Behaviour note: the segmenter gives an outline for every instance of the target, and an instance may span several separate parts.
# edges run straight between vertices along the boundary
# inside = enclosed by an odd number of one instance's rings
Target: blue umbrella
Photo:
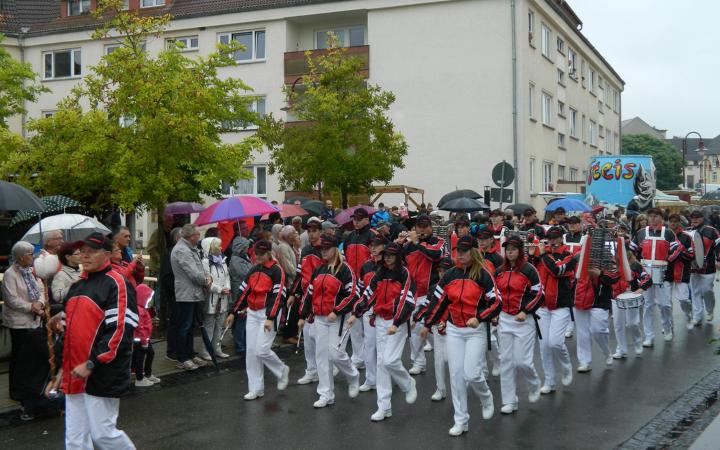
[[[552,201],[546,206],[545,211],[553,211],[560,207],[564,208],[566,212],[587,212],[591,211],[591,207],[582,201],[577,199],[569,198],[564,198]]]

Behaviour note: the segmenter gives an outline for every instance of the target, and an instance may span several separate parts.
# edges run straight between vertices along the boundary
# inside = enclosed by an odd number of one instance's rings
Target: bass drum
[[[696,230],[688,230],[683,232],[687,234],[691,237],[692,248],[694,252],[694,257],[691,263],[691,269],[696,269],[703,268],[705,255],[704,242],[700,233]]]

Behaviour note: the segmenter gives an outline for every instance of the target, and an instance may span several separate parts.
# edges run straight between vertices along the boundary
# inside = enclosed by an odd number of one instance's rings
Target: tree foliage
[[[341,193],[343,206],[347,207],[347,195],[370,191],[374,182],[387,183],[392,179],[395,169],[404,167],[403,158],[407,153],[407,145],[403,137],[395,131],[393,124],[386,114],[395,99],[393,92],[383,91],[377,86],[368,86],[360,72],[364,63],[357,58],[348,56],[345,49],[337,47],[337,39],[331,36],[330,47],[325,54],[312,58],[308,51],[306,57],[309,73],[298,82],[295,89],[285,87],[285,91],[291,113],[299,121],[286,123],[269,115],[262,122],[257,135],[270,150],[270,172],[279,174],[281,187],[309,191],[321,185],[323,189]]]
[[[7,128],[7,119],[12,116],[18,114],[22,114],[26,112],[24,105],[25,102],[34,102],[40,94],[50,90],[36,83],[37,75],[33,70],[31,64],[20,62],[14,59],[6,49],[0,47],[0,128]],[[4,36],[0,33],[0,43],[4,40]]]
[[[114,204],[127,211],[143,208],[162,209],[167,202],[177,200],[198,200],[201,194],[217,195],[222,181],[233,183],[248,175],[243,168],[252,150],[261,146],[257,137],[234,144],[224,144],[220,136],[229,122],[249,123],[258,119],[248,108],[253,98],[247,95],[251,89],[239,79],[220,76],[219,70],[236,64],[232,56],[238,45],[219,46],[217,52],[206,57],[188,58],[175,46],[162,50],[155,58],[146,52],[144,44],[149,38],[160,35],[170,20],[170,16],[140,16],[136,13],[118,10],[122,1],[107,0],[101,3],[97,13],[106,24],[94,32],[94,39],[114,39],[120,46],[88,71],[84,79],[60,105],[56,115],[30,122],[30,129],[36,133],[30,140],[26,150],[14,153],[4,167],[6,173],[17,173],[20,181],[42,194],[62,194],[75,198],[98,212]]]
[[[665,141],[646,134],[631,134],[622,136],[622,154],[631,155],[649,155],[653,157],[653,161],[656,169],[656,180],[657,188],[663,190],[677,189],[683,182],[682,177],[683,160],[682,155],[676,148]]]

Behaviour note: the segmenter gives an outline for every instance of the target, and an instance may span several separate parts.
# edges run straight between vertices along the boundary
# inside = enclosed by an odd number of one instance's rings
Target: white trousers
[[[480,398],[482,405],[492,401],[493,397],[484,376],[482,368],[486,356],[487,344],[486,323],[481,323],[479,327],[474,329],[469,327],[457,327],[448,322],[446,338],[451,389],[454,412],[454,423],[462,425],[468,423],[470,417],[467,404],[468,387]]]
[[[347,342],[343,342],[340,346],[339,325],[339,318],[332,322],[328,321],[326,316],[315,316],[315,327],[316,359],[319,383],[318,382],[317,392],[320,398],[330,402],[334,401],[334,380],[332,370],[333,364],[345,376],[349,383],[357,382],[359,375],[358,371],[351,361],[345,350]]]
[[[671,282],[664,281],[662,285],[654,285],[649,289],[643,293],[645,300],[643,322],[644,335],[646,340],[654,340],[655,336],[654,324],[655,312],[655,307],[659,308],[661,313],[661,318],[662,328],[664,332],[669,332],[673,329],[672,316],[671,287]]]
[[[376,386],[377,367],[378,355],[376,347],[376,337],[377,317],[375,328],[370,323],[371,310],[363,315],[362,319],[364,330],[363,353],[363,358],[365,365],[365,383],[372,386]],[[400,329],[398,333],[404,330]]]
[[[387,320],[377,317],[375,321],[376,354],[377,362],[377,404],[379,409],[383,411],[391,410],[392,382],[397,384],[403,392],[407,392],[410,388],[412,382],[409,374],[402,364],[402,355],[407,337],[407,324],[402,324],[394,335],[388,335],[387,330],[393,324],[393,320]]]
[[[517,404],[516,385],[516,376],[522,376],[527,380],[529,391],[537,390],[540,386],[540,380],[535,370],[533,361],[536,336],[535,322],[532,316],[528,316],[524,322],[517,322],[514,316],[501,311],[498,328],[498,337],[500,349],[500,368],[502,404]]]
[[[544,373],[545,384],[554,387],[556,378],[555,369],[555,362],[559,363],[563,372],[573,371],[568,350],[565,344],[565,334],[567,326],[571,321],[570,308],[560,308],[551,311],[544,307],[540,307],[536,313],[539,318],[539,325],[542,338],[540,342],[541,357]]]
[[[437,326],[433,326],[433,353],[436,384],[436,388],[447,393],[446,377],[447,357],[447,349],[446,336],[441,334],[438,330]],[[423,325],[421,324],[416,324],[415,329]]]
[[[427,364],[426,357],[424,351],[424,343],[420,337],[420,331],[423,326],[417,325],[411,330],[410,345],[410,357],[412,365],[420,368],[425,369]],[[422,296],[417,299],[415,312],[427,303],[427,296]]]
[[[491,342],[491,350],[487,352],[487,356],[483,370],[486,378],[489,378],[491,368],[500,366],[500,355],[497,326],[491,326],[490,338]]]
[[[315,341],[315,324],[313,323],[305,322],[302,330],[303,338],[304,353],[306,362],[306,366],[305,375],[311,377],[317,377],[317,371]]]
[[[640,307],[636,308],[624,309],[618,308],[615,301],[612,302],[613,322],[617,344],[617,351],[623,354],[628,354],[627,337],[627,333],[629,333],[633,346],[639,346],[642,340],[642,336],[640,330]]]
[[[605,356],[610,355],[609,344],[609,310],[598,308],[592,308],[589,310],[580,310],[575,308],[574,313],[576,329],[577,349],[577,357],[580,364],[585,364],[590,365],[592,362],[592,340],[594,339]]]
[[[220,339],[224,326],[225,320],[227,316],[227,312],[211,314],[206,312],[203,318],[203,325],[212,343],[212,347],[217,355],[221,350],[221,344]],[[204,356],[209,355],[204,346],[201,355]]]
[[[713,285],[716,274],[690,274],[690,287],[692,299],[692,312],[693,320],[698,322],[702,321],[704,312],[711,314],[714,312],[715,300]]]
[[[350,339],[352,347],[352,362],[357,365],[364,363],[363,357],[364,355],[364,321],[357,321],[350,330]],[[347,314],[345,317],[346,323],[351,314]]]
[[[679,303],[681,309],[685,315],[688,322],[692,321],[692,303],[690,297],[689,287],[689,283],[679,282],[673,282],[671,285],[671,301],[674,305],[676,301]]]
[[[97,397],[84,393],[82,394],[69,394],[65,396],[65,421],[66,427],[65,444],[66,450],[90,450],[94,448],[118,450],[125,449],[135,449],[134,445],[125,432],[116,427],[120,403],[118,398]]]
[[[264,391],[264,365],[268,368],[275,377],[280,378],[284,369],[285,365],[272,349],[272,345],[276,336],[276,331],[272,330],[267,333],[264,329],[264,323],[266,316],[264,309],[255,311],[247,309],[246,332],[246,371],[248,378],[248,384],[249,392],[259,392]]]

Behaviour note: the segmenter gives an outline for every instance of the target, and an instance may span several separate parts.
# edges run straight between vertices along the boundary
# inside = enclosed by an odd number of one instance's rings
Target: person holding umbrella
[[[277,389],[281,391],[287,388],[289,380],[289,367],[283,363],[272,349],[278,326],[277,322],[284,304],[286,292],[284,272],[272,255],[272,243],[266,240],[261,240],[255,244],[256,265],[249,272],[246,281],[241,284],[239,296],[226,320],[226,327],[231,327],[239,312],[247,309],[246,330],[246,369],[248,380],[249,392],[244,396],[244,400],[254,400],[264,395],[264,367],[268,368],[278,379]]]

